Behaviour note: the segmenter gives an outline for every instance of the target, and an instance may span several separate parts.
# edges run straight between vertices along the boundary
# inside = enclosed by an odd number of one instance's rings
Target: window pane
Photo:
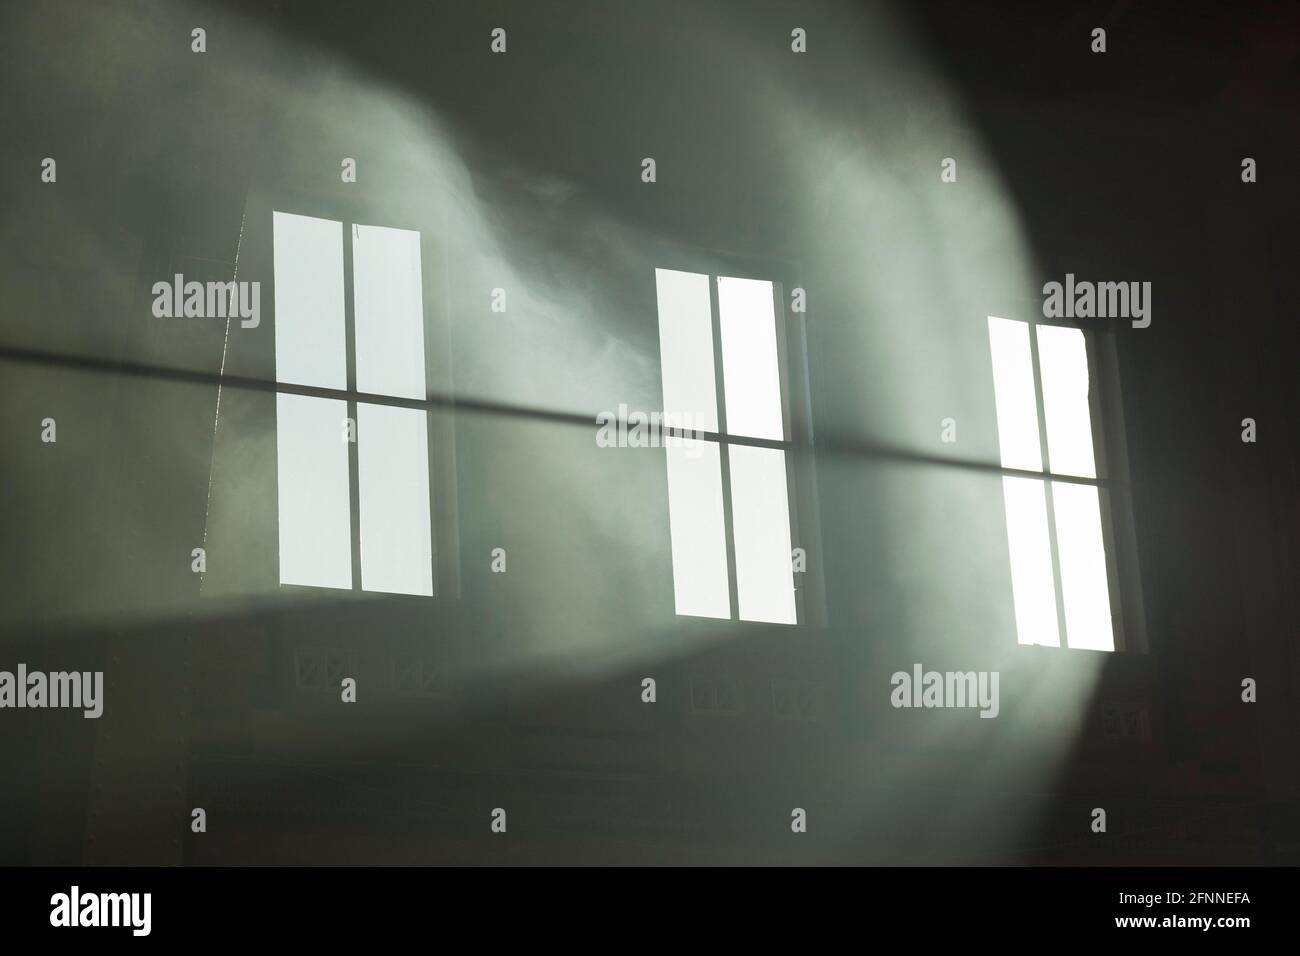
[[[677,614],[729,619],[731,612],[724,528],[720,457],[717,443],[695,440],[684,440],[666,449],[675,606]]]
[[[357,388],[360,392],[419,399],[426,396],[420,237],[419,232],[392,228],[356,225],[353,230],[353,254]]]
[[[277,456],[280,583],[349,589],[352,585],[349,468],[346,435],[347,403],[341,400],[277,394]]]
[[[989,316],[988,323],[992,361],[1001,463],[1003,467],[1037,471],[1042,470],[1042,463],[1028,324]]]
[[[427,440],[427,414],[424,410],[362,404],[358,405],[358,433],[361,581],[363,590],[429,596],[433,594],[430,507]]]
[[[1019,643],[1024,645],[1060,646],[1060,641],[1044,482],[1038,479],[1004,476],[1003,481],[1015,616]]]
[[[784,452],[776,449],[731,445],[729,451],[739,616],[745,620],[789,624],[797,623],[792,566],[789,509]]]
[[[1082,330],[1041,325],[1037,330],[1041,379],[1050,471],[1054,473],[1096,478],[1089,404],[1089,373],[1085,339]]]
[[[785,438],[772,282],[720,277],[718,281],[720,330],[723,355],[723,369],[727,430],[729,434],[780,440]]]
[[[278,382],[325,388],[346,389],[346,373],[342,222],[273,212],[273,262],[275,290],[275,318],[276,377]]]
[[[716,393],[709,276],[662,269],[656,269],[656,277],[664,409],[674,427],[717,432]]]
[[[1098,490],[1095,486],[1053,481],[1054,508],[1068,647],[1113,651],[1114,646],[1106,562],[1101,523]]]

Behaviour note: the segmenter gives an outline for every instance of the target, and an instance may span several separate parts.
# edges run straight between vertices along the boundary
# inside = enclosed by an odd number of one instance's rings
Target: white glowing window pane
[[[988,321],[1001,461],[1002,467],[1036,471],[1042,470],[1042,461],[1028,324],[989,316]]]
[[[656,269],[656,283],[664,408],[672,427],[717,432],[717,414],[709,276],[672,270]]]
[[[1060,646],[1060,639],[1044,483],[1039,479],[1004,476],[1003,483],[1008,535],[1014,608],[1019,643],[1024,645]]]
[[[357,225],[353,234],[353,259],[357,390],[364,393],[422,399],[426,396],[420,238],[419,232],[394,228]]]
[[[739,617],[745,620],[787,624],[797,623],[792,567],[789,507],[787,488],[785,453],[777,449],[732,445],[729,449]]]
[[[276,378],[278,382],[341,390],[346,388],[346,345],[344,309],[343,223],[331,220],[273,212],[273,266],[274,270]]]
[[[768,281],[719,277],[718,282],[720,329],[727,428],[729,434],[777,440],[785,439],[775,314],[772,283]]]
[[[350,500],[348,449],[346,438],[347,403],[342,400],[277,394],[277,456],[280,583],[349,589],[352,585]]]
[[[357,437],[360,522],[361,581],[362,590],[428,596],[433,595],[430,505],[427,441],[427,414],[424,410],[364,404],[358,404]]]
[[[1089,402],[1089,374],[1085,339],[1081,330],[1050,326],[1039,326],[1038,331],[1040,373],[1048,447],[1049,466],[1052,473],[1096,478]]]
[[[723,511],[722,481],[719,448],[715,443],[696,440],[684,440],[666,448],[671,546],[672,551],[675,604],[677,614],[729,619],[731,612]]]
[[[1115,650],[1105,552],[1102,530],[1098,490],[1095,486],[1053,481],[1054,511],[1066,627],[1066,639],[1068,647],[1109,651]]]

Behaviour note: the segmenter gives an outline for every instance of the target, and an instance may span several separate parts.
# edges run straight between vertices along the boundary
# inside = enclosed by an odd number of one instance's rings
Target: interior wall
[[[953,4],[920,13],[882,4],[532,5],[159,4],[142,2],[6,8],[0,48],[12,110],[0,195],[6,300],[0,342],[4,468],[4,662],[106,669],[110,700],[103,720],[30,713],[0,722],[0,745],[28,768],[11,796],[0,846],[14,862],[170,863],[407,862],[1294,862],[1295,740],[1296,392],[1287,367],[1284,273],[1297,190],[1280,174],[1295,138],[1268,97],[1246,104],[1181,84],[1176,52],[1138,57],[1162,41],[1160,12],[1119,20],[1104,69],[1088,56],[1082,13],[1046,37],[1033,13],[993,25]],[[450,334],[458,532],[461,595],[429,601],[279,592],[274,577],[274,427],[265,390],[219,386],[222,373],[265,378],[272,321],[255,331],[150,315],[153,281],[238,277],[251,194],[362,208],[373,223],[416,222],[435,236],[443,259],[430,265]],[[808,293],[807,333],[826,626],[787,628],[675,617],[662,452],[596,447],[596,412],[661,405],[653,267],[672,256],[716,273],[734,255],[788,262]],[[1065,274],[1154,283],[1153,326],[1116,331],[1150,653],[1111,656],[1016,647],[985,318],[1010,303],[1036,308],[1042,283]],[[937,670],[1001,670],[1004,704],[998,720],[890,709],[889,675],[918,661]],[[334,656],[360,676],[357,705],[299,687],[302,655]],[[692,682],[739,686],[744,712],[731,718],[694,712]],[[1150,739],[1113,740],[1102,726],[1107,704],[1144,708]],[[415,661],[439,675],[436,698],[405,698],[394,690],[394,669]],[[787,720],[775,710],[772,681],[800,687],[819,703],[812,720]],[[491,808],[508,807],[515,841],[491,839]],[[788,839],[791,806],[816,820],[803,842]],[[1109,807],[1113,832],[1095,839],[1088,812]],[[1263,677],[1258,705],[1240,703],[1243,676]],[[1240,156],[1259,155],[1260,182],[1240,183]],[[209,572],[191,572],[191,548],[209,545]],[[489,30],[508,27],[508,53],[490,53]],[[1261,423],[1258,444],[1239,442],[1244,416]],[[208,833],[189,832],[190,808],[209,811]],[[792,27],[808,30],[809,53],[789,52]],[[358,183],[340,183],[340,158],[357,159]],[[38,179],[45,155],[58,158],[58,183]],[[940,182],[943,158],[958,158],[958,183]],[[640,702],[643,677],[658,680],[658,703]],[[207,29],[207,53],[190,52],[192,27]],[[57,444],[39,441],[44,417],[58,420]],[[508,573],[489,571],[494,547],[507,549]],[[640,182],[644,156],[657,159],[658,182]],[[504,316],[488,309],[496,287],[510,295]],[[958,443],[940,441],[946,417],[957,419]],[[1052,77],[1029,83],[1020,56]],[[1187,30],[1165,45],[1208,43]]]

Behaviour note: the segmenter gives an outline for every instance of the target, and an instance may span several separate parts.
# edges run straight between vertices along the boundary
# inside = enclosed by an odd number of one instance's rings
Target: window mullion
[[[1030,350],[1038,426],[1040,449],[1043,465],[1048,534],[1052,564],[1058,628],[1060,636],[1060,646],[1069,647],[1064,604],[1060,557],[1057,534],[1049,449],[1047,439],[1047,428],[1036,325],[1032,321],[1029,325]]]
[[[361,590],[360,515],[359,453],[358,405],[355,395],[357,391],[357,364],[356,360],[354,283],[353,268],[354,257],[353,242],[356,235],[356,225],[352,224],[344,243],[343,258],[344,280],[345,352],[346,365],[347,413],[350,422],[348,452],[351,542],[352,590]]]
[[[729,450],[727,438],[728,430],[725,402],[724,366],[722,348],[718,281],[716,276],[710,275],[710,311],[713,352],[719,452],[722,493],[724,540],[726,552],[730,612],[731,620],[739,619],[739,603],[736,554],[735,550]]]

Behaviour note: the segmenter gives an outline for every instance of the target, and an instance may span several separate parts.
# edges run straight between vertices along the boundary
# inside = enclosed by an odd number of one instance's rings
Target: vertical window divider
[[[1058,647],[1065,648],[1069,646],[1064,604],[1061,564],[1057,534],[1049,448],[1047,437],[1047,426],[1036,322],[1030,321],[1028,325],[1033,380],[1047,516],[1048,536],[1051,555],[1056,608],[1059,636]]]
[[[722,487],[723,522],[728,577],[730,620],[738,620],[740,616],[738,597],[737,564],[734,536],[727,419],[726,414],[724,371],[720,317],[719,277],[711,273],[710,278],[710,301],[711,335],[714,346],[713,351],[720,471]]]
[[[357,398],[357,367],[355,342],[354,259],[353,242],[357,235],[356,223],[344,223],[346,233],[343,251],[343,274],[347,407],[347,414],[352,426],[348,448],[352,583],[352,589],[356,591],[362,588],[360,529],[359,444],[359,415]]]

